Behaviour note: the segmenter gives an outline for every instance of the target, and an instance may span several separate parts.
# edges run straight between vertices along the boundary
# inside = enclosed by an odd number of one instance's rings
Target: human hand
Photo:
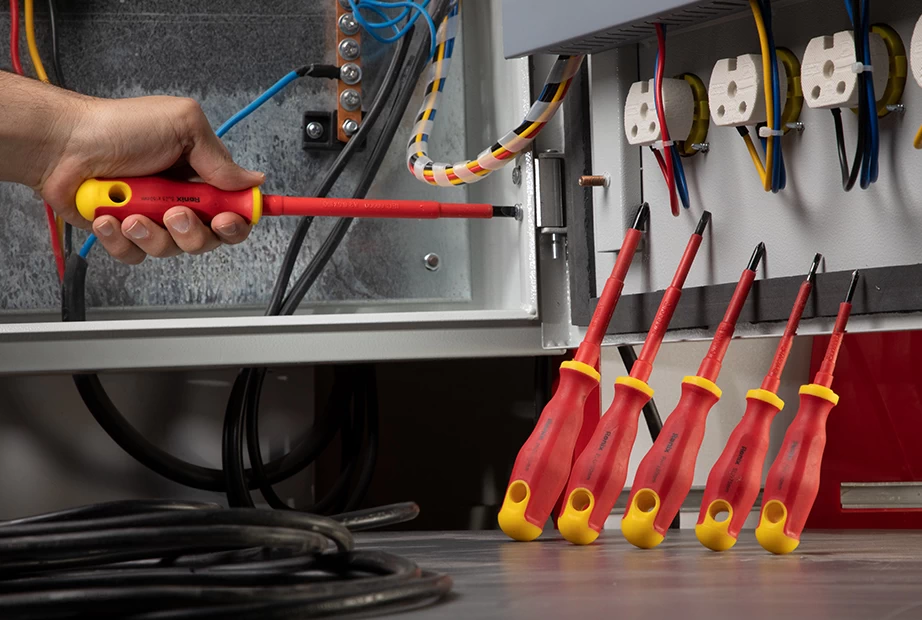
[[[199,254],[210,251],[224,243],[235,244],[244,241],[250,232],[250,224],[238,214],[224,213],[214,217],[209,228],[186,206],[175,206],[164,214],[165,229],[145,216],[133,215],[120,222],[112,215],[99,217],[92,223],[82,218],[74,206],[77,188],[87,179],[153,175],[175,167],[188,167],[205,182],[227,191],[241,190],[261,184],[265,178],[262,173],[245,170],[234,163],[228,150],[215,135],[199,105],[194,100],[171,97],[149,97],[115,100],[81,97],[70,99],[56,130],[68,135],[57,148],[51,148],[45,172],[35,189],[64,220],[80,228],[91,228],[105,249],[116,259],[129,264],[141,263],[147,256],[168,257],[182,253]]]

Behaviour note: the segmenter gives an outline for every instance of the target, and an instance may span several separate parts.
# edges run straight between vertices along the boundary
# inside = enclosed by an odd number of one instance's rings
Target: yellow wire
[[[913,143],[914,148],[918,149],[922,149],[922,127],[921,125],[918,131],[915,136]]]
[[[752,140],[751,136],[749,134],[742,136],[757,172],[760,178],[764,183],[765,171],[758,152]]]
[[[764,90],[767,124],[769,130],[774,130],[773,123],[773,97],[771,91],[772,78],[770,48],[763,18],[757,0],[750,0],[749,4],[754,18],[760,39],[763,71]],[[774,136],[768,136],[767,141],[763,182],[763,189],[767,192],[771,190],[773,167]]]
[[[42,82],[49,83],[49,79],[41,60],[36,40],[34,20],[34,0],[25,0],[25,21],[27,40],[29,52],[34,68],[38,77]]]

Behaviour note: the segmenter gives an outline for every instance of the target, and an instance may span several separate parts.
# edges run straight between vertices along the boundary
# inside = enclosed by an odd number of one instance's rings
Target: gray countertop
[[[721,555],[704,549],[691,531],[671,532],[666,541],[654,550],[639,550],[625,542],[618,531],[610,531],[589,547],[575,547],[550,532],[534,543],[515,543],[498,532],[385,533],[360,535],[359,545],[387,550],[410,557],[423,568],[448,573],[454,580],[453,596],[439,604],[392,617],[401,618],[501,618],[505,620],[545,618],[584,620],[627,618],[779,618],[813,618],[903,620],[922,618],[922,531],[840,531],[806,532],[799,549],[789,556],[772,556],[759,547],[751,531],[744,532],[737,546]]]

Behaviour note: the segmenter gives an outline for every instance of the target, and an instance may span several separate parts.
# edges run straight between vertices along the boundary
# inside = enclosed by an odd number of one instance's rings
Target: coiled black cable
[[[327,518],[303,513],[238,509],[225,510],[215,505],[177,502],[131,501],[98,505],[0,523],[0,546],[5,560],[0,570],[0,616],[7,620],[103,617],[186,620],[213,618],[260,619],[304,618],[418,606],[421,602],[437,600],[452,588],[448,576],[425,572],[408,559],[380,551],[356,550],[352,532],[411,520],[418,514],[418,506],[408,503]]]

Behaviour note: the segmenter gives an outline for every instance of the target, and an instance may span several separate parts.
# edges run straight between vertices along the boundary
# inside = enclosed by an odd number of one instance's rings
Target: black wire
[[[0,615],[4,620],[103,617],[164,619],[223,618],[256,619],[313,617],[318,615],[403,610],[441,597],[452,588],[450,577],[421,571],[411,560],[381,551],[355,551],[351,532],[390,524],[415,517],[419,508],[413,504],[402,504],[342,515],[337,520],[301,513],[239,509],[225,510],[212,506],[171,502],[141,501],[104,504],[0,523],[0,546],[4,551],[4,562],[0,569]]]
[[[834,121],[838,156],[842,186],[845,191],[851,191],[860,175],[861,169],[870,155],[868,144],[870,137],[869,107],[876,115],[876,102],[869,105],[866,90],[867,72],[858,73],[859,102],[858,107],[858,136],[855,153],[850,167],[849,164],[840,109],[836,108],[831,109]],[[863,23],[857,0],[848,0],[852,9],[855,20],[853,26],[853,33],[856,61],[863,63],[863,38],[861,34]]]
[[[659,435],[663,427],[663,423],[657,407],[654,400],[651,397],[644,406],[642,412],[652,440],[655,441]],[[632,346],[628,345],[618,346],[618,350],[626,370],[629,374],[638,358],[636,352]]]
[[[61,68],[57,17],[58,13],[56,0],[48,0],[48,8],[51,34],[52,50],[52,74],[53,78],[52,83],[60,87],[66,88]],[[66,259],[73,251],[73,228],[71,224],[65,222],[64,233],[64,255]]]

